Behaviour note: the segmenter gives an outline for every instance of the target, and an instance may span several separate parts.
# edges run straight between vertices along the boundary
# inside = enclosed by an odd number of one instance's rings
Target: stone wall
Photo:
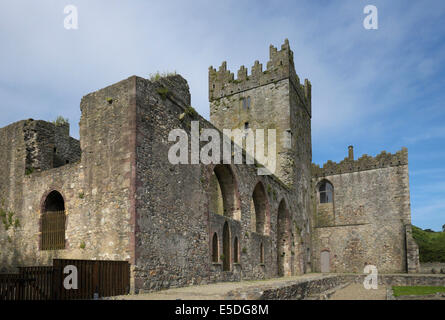
[[[128,118],[128,81],[124,81],[86,96],[82,100],[81,105],[82,115],[80,123],[80,131],[82,151],[81,161],[76,161],[80,154],[78,150],[79,142],[67,135],[69,131],[67,126],[61,127],[42,121],[25,120],[1,129],[0,133],[1,149],[2,177],[7,177],[1,182],[2,193],[7,195],[5,205],[19,220],[20,226],[5,231],[2,227],[0,233],[2,244],[0,252],[0,268],[4,271],[12,271],[16,266],[33,265],[50,265],[53,258],[123,260],[129,260],[132,253],[130,245],[130,153]],[[46,196],[54,190],[63,195],[66,215],[65,250],[40,250],[41,231],[41,217]],[[63,167],[53,168],[54,146],[59,159],[65,160]],[[114,97],[111,104],[108,99],[110,96]],[[66,159],[74,162],[66,165]],[[27,157],[27,153],[32,153],[32,157]]]
[[[186,81],[178,76],[153,82],[135,76],[85,96],[81,103],[80,140],[81,160],[54,168],[54,152],[69,156],[71,140],[58,131],[67,130],[42,121],[23,121],[2,129],[1,140],[4,183],[1,190],[8,196],[4,205],[16,213],[20,221],[19,228],[0,233],[3,246],[0,254],[2,269],[11,269],[17,266],[51,264],[52,258],[128,260],[132,263],[132,285],[134,290],[150,290],[216,281],[269,278],[278,274],[277,240],[287,242],[285,253],[286,275],[304,273],[306,239],[310,239],[307,227],[307,218],[297,207],[292,191],[274,176],[258,176],[258,165],[224,165],[232,174],[235,201],[232,209],[237,214],[228,214],[226,207],[223,216],[209,211],[212,196],[211,179],[214,172],[215,164],[173,165],[168,160],[168,151],[172,144],[167,137],[172,129],[183,128],[190,137],[191,120],[197,120],[202,128],[215,128],[212,124],[190,110],[190,97]],[[41,230],[40,223],[46,197],[52,191],[58,191],[63,196],[66,218],[65,249],[47,251],[40,248]],[[218,248],[223,248],[223,227],[227,222],[229,230],[229,270],[223,270],[223,261],[212,262],[211,236],[216,232],[219,238]],[[252,193],[259,182],[265,191],[261,204],[266,206],[263,231],[259,233],[253,231]],[[277,234],[279,204],[288,213],[282,225],[284,236]],[[238,242],[238,263],[234,258],[235,236]],[[35,170],[25,174],[27,165]],[[57,147],[59,140],[67,149]],[[27,151],[33,154],[27,158]]]
[[[409,262],[410,272],[417,272],[416,261],[416,246],[410,232],[405,229],[411,224],[407,158],[407,152],[404,148],[396,157],[396,162],[384,162],[377,168],[364,168],[360,167],[360,171],[355,172],[337,173],[344,169],[344,164],[328,170],[329,166],[320,170],[316,168],[314,172],[313,187],[314,192],[313,197],[314,212],[313,217],[314,228],[313,237],[314,259],[316,270],[320,272],[320,256],[322,251],[329,251],[331,272],[362,272],[365,265],[369,264],[377,266],[380,273],[399,272],[407,272],[407,266]],[[329,204],[320,204],[318,186],[321,181],[328,181],[332,184],[334,189],[333,202]],[[352,168],[358,168],[363,160],[356,161],[348,159],[344,161],[352,164]],[[327,214],[325,205],[333,205],[330,214],[330,219],[324,219]],[[381,154],[374,159],[369,159],[370,163],[380,163]],[[334,174],[319,175],[328,172],[334,172]],[[406,255],[410,253],[408,262]]]
[[[420,273],[425,274],[445,274],[445,263],[437,262],[423,262],[425,263],[420,263]]]
[[[405,236],[406,250],[407,268],[407,272],[410,273],[419,273],[420,271],[420,263],[419,248],[412,234],[412,225],[408,223],[405,227]],[[444,272],[445,274],[445,269]]]
[[[286,39],[280,50],[271,45],[270,50],[270,58],[264,72],[261,64],[256,60],[249,76],[246,69],[243,65],[238,72],[237,80],[228,69],[225,61],[218,71],[211,67],[209,71],[209,86],[210,118],[212,123],[221,130],[226,129],[238,129],[244,132],[247,127],[254,135],[258,129],[264,129],[265,135],[268,129],[276,129],[276,151],[277,159],[275,175],[292,190],[298,214],[303,216],[305,220],[310,221],[308,215],[311,211],[311,192],[310,188],[312,155],[311,134],[311,83],[306,79],[302,85],[295,71],[292,51]],[[307,246],[301,253],[304,257],[305,262],[303,269],[310,267],[310,237],[302,240]],[[309,234],[311,227],[309,222],[299,226],[304,230],[305,234]],[[268,142],[265,138],[265,150],[268,150]]]
[[[315,178],[345,173],[353,173],[355,172],[403,165],[408,165],[408,152],[407,148],[403,148],[395,154],[387,153],[386,151],[382,151],[379,155],[372,157],[365,154],[356,160],[355,160],[349,156],[337,164],[329,159],[322,167],[312,163],[312,174]]]
[[[326,299],[337,290],[341,289],[352,283],[363,284],[366,275],[358,275],[346,274],[344,275],[333,275],[313,276],[309,278],[264,284],[259,282],[258,285],[234,290],[227,293],[225,299],[238,300],[303,300]],[[378,275],[377,280],[379,286],[443,286],[445,282],[445,275],[427,275],[389,274]]]
[[[290,190],[274,176],[258,176],[256,165],[223,165],[232,174],[233,188],[233,195],[237,200],[230,202],[236,214],[231,214],[224,208],[224,215],[210,212],[214,190],[213,180],[215,164],[171,164],[168,159],[168,152],[175,142],[168,142],[169,133],[174,129],[184,129],[190,144],[192,121],[199,121],[199,132],[207,128],[216,128],[190,109],[190,98],[186,81],[179,76],[165,78],[154,82],[140,78],[136,78],[137,126],[137,172],[135,255],[135,290],[148,291],[171,287],[206,283],[216,281],[268,278],[277,275],[277,215],[280,202],[284,200],[292,216],[288,226],[292,234],[288,240],[291,248],[289,252],[290,274],[297,274],[302,272],[304,246],[309,245],[300,240],[309,238],[304,227],[308,223],[302,214],[297,212],[293,196]],[[252,193],[259,182],[263,183],[266,193],[269,213],[268,234],[260,234],[252,231]],[[212,235],[217,232],[219,252],[223,252],[223,227],[227,221],[230,232],[230,269],[223,271],[224,259],[220,258],[218,262],[212,262]],[[235,236],[239,243],[239,262],[235,263],[233,257]],[[262,242],[264,250],[264,263],[260,262],[260,250]],[[191,148],[187,151],[189,162]],[[207,143],[201,142],[199,146],[203,147]]]
[[[279,51],[272,46],[266,72],[257,61],[250,77],[243,66],[236,81],[224,63],[219,71],[209,70],[209,93],[212,123],[199,116],[190,105],[190,95],[187,83],[181,76],[172,76],[152,81],[134,76],[83,97],[81,103],[80,142],[70,137],[68,124],[57,125],[44,121],[24,120],[0,129],[0,192],[3,196],[2,207],[12,212],[18,223],[7,230],[0,229],[0,270],[12,269],[17,266],[50,264],[52,258],[130,260],[133,291],[145,291],[210,282],[269,278],[280,275],[290,276],[320,269],[320,253],[328,250],[332,272],[362,272],[365,264],[374,264],[383,272],[418,271],[418,250],[411,236],[407,149],[392,155],[384,153],[374,158],[365,156],[356,161],[350,156],[339,164],[329,162],[322,168],[311,164],[311,84],[306,80],[302,86],[294,68],[293,54],[286,40]],[[261,163],[246,164],[247,152],[242,152],[243,164],[234,164],[234,154],[230,163],[191,164],[191,147],[186,151],[188,163],[173,164],[168,160],[170,148],[176,143],[168,135],[178,128],[189,146],[207,147],[213,142],[212,137],[203,137],[194,144],[192,140],[208,129],[244,129],[246,125],[250,129],[277,129],[277,170],[275,175],[258,175]],[[41,250],[41,218],[46,197],[55,190],[63,197],[66,217],[65,250]],[[320,206],[316,186],[325,179],[334,185],[334,202]],[[213,258],[213,237],[216,233],[218,256]],[[223,151],[222,133],[217,131],[221,139],[219,147]]]
[[[24,122],[24,138],[27,152],[26,161],[26,167],[27,173],[38,171],[46,170],[72,163],[80,161],[81,153],[79,141],[69,136],[69,124],[55,124],[40,120],[35,121],[30,119]]]

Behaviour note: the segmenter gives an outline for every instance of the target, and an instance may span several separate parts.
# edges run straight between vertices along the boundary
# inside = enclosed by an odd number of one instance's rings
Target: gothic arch
[[[279,204],[277,219],[277,254],[278,276],[286,276],[291,275],[291,224],[290,213],[288,208],[284,199]]]
[[[44,196],[41,209],[40,229],[41,233],[40,242],[40,250],[56,250],[65,249],[65,230],[66,226],[65,203],[64,198],[61,193],[55,190],[52,190]]]
[[[264,186],[262,182],[258,182],[256,185],[252,194],[251,203],[251,221],[252,231],[262,234],[268,235],[270,232],[270,207],[266,192]]]
[[[235,263],[239,263],[239,242],[238,237],[235,236],[234,238],[233,247],[233,262]]]
[[[328,179],[324,178],[318,182],[316,186],[315,191],[317,195],[317,203],[334,203],[335,194],[334,189],[334,184],[330,181]]]
[[[230,228],[228,222],[226,221],[223,228],[223,271],[230,271],[231,269],[231,242],[230,238],[231,238],[230,232]]]
[[[241,210],[237,180],[230,166],[228,165],[223,165],[219,164],[214,167],[210,183],[211,183],[210,205],[209,206],[211,212],[223,215],[236,220],[241,220]]]

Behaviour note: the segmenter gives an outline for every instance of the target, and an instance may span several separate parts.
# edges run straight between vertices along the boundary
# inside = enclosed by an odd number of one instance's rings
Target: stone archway
[[[220,165],[215,166],[210,182],[210,188],[211,192],[210,197],[210,211],[213,213],[220,214],[236,220],[241,220],[241,215],[240,202],[237,182],[230,165]]]
[[[251,207],[251,217],[252,231],[256,232],[256,233],[268,235],[269,234],[270,218],[269,208],[269,204],[265,189],[262,183],[258,182],[254,189],[252,196]]]
[[[65,207],[65,202],[63,196],[59,192],[54,190],[47,195],[43,203],[41,219],[41,229],[40,250],[56,250],[65,249],[65,227],[66,222]]]

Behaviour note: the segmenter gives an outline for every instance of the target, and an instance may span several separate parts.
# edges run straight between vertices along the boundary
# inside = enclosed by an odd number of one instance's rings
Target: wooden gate
[[[55,282],[54,281],[55,295],[55,299],[67,300],[68,299],[92,299],[96,297],[104,297],[128,294],[130,287],[130,266],[128,262],[124,261],[109,261],[87,260],[78,260],[54,259],[53,262]],[[69,275],[63,273],[65,267],[71,265],[77,267],[78,289],[72,289],[68,290],[64,288],[63,281]]]
[[[23,267],[19,268],[19,274],[14,274],[0,275],[0,300],[46,300],[55,299],[60,300],[83,299],[93,299],[96,297],[104,297],[118,295],[128,294],[130,287],[130,264],[126,261],[109,261],[54,259],[53,266],[27,267]],[[64,282],[66,277],[70,276],[70,273],[64,273],[66,266],[74,266],[77,271],[77,289],[65,289]]]
[[[47,211],[42,215],[41,226],[42,233],[41,236],[41,250],[54,250],[65,249],[65,232],[66,216],[64,211]]]

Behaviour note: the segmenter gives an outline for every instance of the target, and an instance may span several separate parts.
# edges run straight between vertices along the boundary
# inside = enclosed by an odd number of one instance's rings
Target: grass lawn
[[[445,287],[443,286],[394,286],[392,287],[394,294],[395,298],[396,297],[404,295],[425,295],[434,294],[438,292],[445,292]]]

